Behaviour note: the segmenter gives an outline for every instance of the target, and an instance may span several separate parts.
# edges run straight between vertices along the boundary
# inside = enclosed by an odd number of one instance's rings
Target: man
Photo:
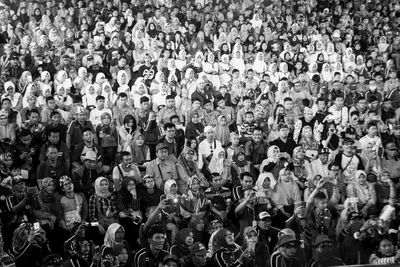
[[[140,99],[140,107],[136,109],[136,113],[138,117],[138,125],[142,131],[145,131],[148,125],[147,126],[148,122],[149,114],[151,110],[150,100],[149,97],[145,96],[142,96]]]
[[[292,156],[294,148],[297,146],[296,142],[291,138],[289,136],[289,129],[288,125],[284,124],[280,124],[278,127],[279,133],[279,137],[273,141],[272,141],[270,145],[275,145],[279,148],[281,153],[287,152],[291,157]]]
[[[47,136],[47,138],[50,134],[51,129],[57,129],[59,133],[59,140],[61,140],[64,144],[66,141],[66,137],[68,128],[66,124],[61,123],[62,118],[60,113],[57,111],[55,111],[50,114],[50,120],[46,126],[45,127],[45,133]]]
[[[61,141],[60,137],[60,133],[58,129],[56,128],[50,128],[48,131],[47,137],[48,141],[41,147],[40,154],[40,161],[42,162],[46,161],[46,153],[49,146],[53,146],[57,147],[59,160],[60,160],[65,163],[68,169],[69,169],[70,165],[70,152],[65,143]]]
[[[115,166],[112,173],[112,178],[114,182],[115,189],[119,191],[122,181],[126,178],[132,178],[134,179],[136,184],[143,182],[137,165],[133,162],[131,153],[127,151],[122,151],[120,155],[121,159],[121,163]]]
[[[267,145],[263,140],[263,132],[261,128],[257,127],[253,129],[253,131],[251,139],[245,145],[245,152],[246,160],[253,162],[255,168],[259,169],[262,162],[266,157],[267,159],[267,151],[268,147]]]
[[[343,146],[343,151],[341,152],[335,157],[334,162],[335,165],[339,166],[342,171],[343,176],[346,183],[353,181],[355,174],[357,170],[364,170],[364,167],[361,158],[356,154],[355,154],[353,146],[354,144],[354,140],[347,138],[343,141],[342,148]]]
[[[253,179],[250,173],[249,172],[245,172],[240,175],[240,180],[241,184],[239,185],[234,186],[232,191],[233,197],[233,201],[235,205],[238,204],[244,200],[244,193],[245,191],[253,188]]]
[[[215,139],[215,132],[214,128],[210,126],[206,126],[204,129],[204,134],[206,138],[206,139],[201,142],[200,142],[198,150],[199,160],[199,169],[201,169],[204,167],[208,167],[209,164],[213,155],[213,152],[218,148],[222,148],[221,142]]]
[[[90,119],[89,119],[92,123],[94,127],[95,129],[96,127],[96,126],[101,124],[101,118],[104,113],[108,113],[112,118],[112,112],[109,108],[105,108],[105,97],[101,95],[97,95],[99,96],[96,96],[96,108],[92,109],[90,112]]]
[[[180,154],[182,150],[181,146],[178,143],[176,139],[176,125],[170,122],[166,122],[163,127],[165,135],[160,141],[160,143],[162,143],[168,147],[168,156],[169,160],[176,162],[178,157]]]
[[[76,191],[84,193],[87,199],[94,193],[94,183],[97,178],[101,176],[102,172],[97,170],[97,157],[95,152],[90,150],[85,154],[84,158],[84,165],[77,168],[72,171],[72,177],[74,185]]]
[[[320,147],[318,151],[318,158],[314,160],[312,160],[310,164],[305,166],[309,166],[309,170],[307,170],[308,174],[308,181],[312,181],[316,175],[320,175],[323,177],[328,177],[329,173],[328,168],[329,160],[329,156],[330,152],[328,148]]]
[[[147,238],[149,245],[143,248],[136,253],[134,257],[133,267],[158,267],[162,264],[164,259],[170,252],[163,250],[164,245],[166,240],[166,235],[164,230],[161,226],[157,225],[153,225],[149,230],[147,234]]]
[[[94,128],[91,122],[87,120],[86,110],[82,106],[78,106],[76,110],[77,118],[77,119],[71,122],[68,128],[67,133],[66,146],[72,151],[79,143],[83,142],[83,129],[89,128],[94,132]]]
[[[101,146],[95,143],[94,142],[94,133],[93,133],[91,128],[85,128],[82,130],[83,138],[83,142],[80,143],[74,148],[71,161],[74,168],[78,168],[79,167],[84,163],[84,159],[87,152],[90,151],[94,152],[96,154],[97,162],[97,166],[100,171],[101,169],[105,172],[109,171],[109,167],[105,165],[103,166],[102,160],[103,154],[103,150]]]
[[[271,267],[291,266],[292,267],[302,267],[302,265],[299,261],[295,256],[300,245],[300,241],[297,240],[295,236],[289,235],[284,235],[280,237],[278,245],[278,249],[271,255]]]
[[[183,267],[200,267],[210,265],[210,264],[207,257],[208,251],[205,246],[201,243],[199,242],[195,242],[191,247],[188,261],[184,264],[183,263]]]
[[[155,184],[157,188],[162,189],[166,180],[172,179],[176,180],[178,178],[177,173],[176,167],[174,162],[168,159],[168,147],[163,143],[159,143],[156,147],[156,154],[157,158],[145,164],[146,166],[146,174],[149,174],[153,176],[155,180]]]
[[[268,212],[264,211],[263,211],[258,214],[258,215],[256,219],[256,223],[257,223],[256,227],[258,234],[260,243],[261,242],[262,242],[266,243],[269,248],[269,253],[273,253],[275,247],[278,241],[278,237],[279,229],[276,228],[271,226],[272,223],[271,216]]]
[[[161,109],[158,114],[158,122],[161,128],[162,127],[167,123],[171,121],[170,120],[171,116],[176,115],[178,115],[182,122],[181,113],[180,111],[176,109],[175,104],[175,100],[174,96],[170,95],[167,95],[166,98],[166,103],[165,107],[161,108]]]
[[[43,178],[49,177],[53,178],[56,182],[56,188],[59,188],[58,180],[59,178],[60,177],[64,175],[68,175],[69,171],[69,170],[65,162],[60,159],[59,155],[58,150],[55,146],[51,145],[47,148],[46,156],[47,160],[43,162],[41,162],[37,169],[36,176],[38,186],[39,185],[41,185],[41,182]]]
[[[337,266],[344,265],[343,261],[339,258],[334,256],[333,247],[334,241],[330,240],[328,236],[324,235],[321,235],[317,236],[313,243],[314,250],[313,257],[308,264],[309,267],[320,267]]]

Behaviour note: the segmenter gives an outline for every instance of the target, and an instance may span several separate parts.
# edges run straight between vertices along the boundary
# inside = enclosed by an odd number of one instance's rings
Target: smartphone
[[[36,231],[40,230],[40,226],[39,222],[34,222],[33,225],[33,230]]]

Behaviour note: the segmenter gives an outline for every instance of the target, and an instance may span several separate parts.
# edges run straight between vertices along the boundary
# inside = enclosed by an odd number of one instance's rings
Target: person
[[[252,162],[253,162],[255,168],[259,170],[259,172],[262,172],[262,169],[260,167],[261,164],[266,155],[266,151],[267,147],[266,143],[263,140],[262,129],[258,128],[254,128],[252,134],[252,136],[251,140],[247,141],[244,147],[246,159]]]
[[[114,185],[114,189],[117,191],[121,188],[121,184],[124,179],[128,178],[132,178],[135,182],[136,183],[141,183],[142,181],[141,175],[137,164],[133,162],[131,153],[130,153],[126,151],[122,151],[120,154],[121,159],[121,163],[114,167],[112,174],[112,177]]]
[[[271,255],[270,264],[271,262],[271,267],[286,266],[302,266],[298,259],[295,256],[300,244],[300,243],[296,238],[295,236],[289,235],[284,235],[280,237],[278,245],[278,249]]]
[[[198,267],[206,266],[211,263],[209,262],[209,258],[207,258],[207,254],[208,252],[206,248],[203,244],[199,242],[196,242],[191,246],[190,251],[189,257],[187,260],[182,266],[185,267],[189,267],[191,266]]]
[[[86,112],[84,108],[82,107],[78,107],[76,111],[77,117],[77,119],[71,122],[69,125],[67,132],[67,136],[66,143],[67,147],[71,150],[74,150],[77,145],[82,142],[83,142],[83,129],[91,129],[92,132],[95,132],[92,124],[87,118]]]
[[[65,162],[61,160],[59,155],[58,150],[56,147],[51,145],[47,149],[46,156],[47,160],[45,162],[41,162],[38,167],[36,175],[37,183],[40,187],[42,183],[42,179],[50,177],[56,179],[56,186],[58,190],[59,188],[58,177],[60,177],[64,175],[68,175],[68,167]]]
[[[220,141],[216,140],[215,135],[215,130],[210,126],[206,126],[204,129],[204,134],[206,138],[201,142],[200,143],[198,148],[199,152],[198,151],[199,157],[199,168],[203,170],[208,167],[213,156],[214,152],[217,148],[222,148],[222,145]]]
[[[168,159],[168,147],[163,143],[159,143],[156,147],[157,158],[151,161],[146,164],[146,174],[150,175],[154,178],[156,187],[160,189],[164,187],[165,182],[171,179],[176,180],[178,177],[177,173],[176,166],[172,161]]]
[[[288,125],[284,124],[282,124],[278,126],[279,133],[279,137],[270,143],[270,145],[275,145],[281,150],[279,151],[283,153],[285,152],[292,156],[293,151],[296,146],[297,146],[294,140],[289,137],[289,129]]]
[[[190,252],[190,249],[194,242],[193,233],[190,229],[186,228],[182,228],[179,232],[176,237],[176,244],[172,246],[171,245],[170,252],[171,254],[175,255],[181,264],[183,264],[188,260]]]
[[[314,253],[313,257],[309,263],[308,262],[308,266],[312,267],[317,266],[340,266],[345,264],[342,261],[339,257],[335,257],[332,250],[334,249],[334,245],[333,241],[328,238],[328,236],[324,235],[320,235],[318,236],[317,236],[313,244],[314,248]]]
[[[348,182],[354,179],[354,177],[356,170],[363,170],[364,166],[361,158],[356,154],[354,152],[352,145],[354,144],[354,140],[350,139],[351,138],[346,138],[343,142],[342,144],[343,148],[343,152],[339,152],[339,154],[335,156],[334,163],[335,165],[340,167],[345,180],[346,181]]]
[[[151,267],[158,267],[163,261],[165,257],[169,255],[168,251],[163,250],[164,244],[166,240],[165,231],[159,226],[154,225],[149,229],[147,233],[147,237],[149,245],[144,247],[135,254],[133,264],[134,267],[148,266]]]
[[[370,263],[375,265],[380,264],[393,264],[398,263],[400,259],[400,255],[399,251],[396,252],[394,248],[393,242],[388,238],[382,238],[379,242],[378,248],[376,253],[372,254],[369,261]]]

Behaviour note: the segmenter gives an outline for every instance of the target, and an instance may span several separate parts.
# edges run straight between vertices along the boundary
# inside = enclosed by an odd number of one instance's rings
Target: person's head
[[[222,97],[221,97],[217,99],[217,103],[218,107],[223,108],[225,108],[225,99]]]
[[[293,108],[293,101],[291,97],[288,97],[284,98],[284,105],[283,103],[285,110],[292,110]]]
[[[378,132],[378,127],[376,123],[377,122],[372,121],[368,123],[366,127],[368,134],[372,136],[376,136]]]
[[[150,101],[149,97],[145,96],[142,96],[140,99],[140,104],[142,109],[144,110],[148,110],[150,106]]]
[[[318,192],[315,196],[313,200],[314,205],[316,209],[320,211],[324,211],[327,207],[328,203],[326,195],[322,192]]]
[[[132,156],[130,152],[126,151],[122,151],[120,154],[121,160],[122,165],[127,168],[128,167],[129,167],[132,162]]]
[[[331,252],[333,245],[333,241],[329,239],[329,237],[325,235],[318,235],[315,239],[313,244],[316,252],[321,255],[321,254],[323,255]]]
[[[170,118],[170,122],[176,126],[179,125],[181,125],[181,122],[179,116],[175,114],[176,115],[172,115]]]
[[[215,136],[215,132],[214,128],[210,126],[206,126],[204,129],[204,135],[206,136],[207,140],[211,141],[214,140]]]
[[[354,140],[350,139],[351,138],[348,138],[344,139],[344,140],[342,145],[344,153],[349,154],[347,155],[352,155],[354,154],[354,150],[353,148],[354,144]]]
[[[318,152],[318,156],[320,160],[323,163],[321,164],[325,164],[327,163],[329,159],[329,155],[330,153],[329,149],[325,148],[320,148]]]
[[[337,107],[341,108],[339,107],[343,107],[344,102],[344,98],[343,95],[339,94],[340,95],[337,95],[334,101],[334,103]]]
[[[10,99],[8,98],[3,98],[2,102],[1,100],[1,105],[2,109],[7,110],[5,111],[9,111],[11,109],[12,105],[12,103]]]
[[[46,103],[49,110],[54,110],[56,108],[56,104],[55,100],[53,96],[49,96],[47,97],[46,98]]]
[[[27,112],[27,116],[29,119],[30,123],[35,124],[39,122],[40,118],[40,114],[39,110],[35,108],[36,109],[33,109]]]
[[[257,217],[257,225],[260,229],[266,231],[264,230],[269,230],[271,227],[272,222],[271,217],[271,216],[268,212],[264,211],[263,211],[259,213]]]
[[[285,258],[293,258],[295,255],[299,247],[300,243],[296,238],[295,236],[289,235],[283,235],[279,237],[278,245],[280,251]]]
[[[87,151],[84,157],[84,162],[87,169],[91,170],[95,170],[97,167],[97,153],[92,150],[88,150],[90,151]]]
[[[239,145],[240,139],[240,138],[239,134],[233,132],[233,133],[230,134],[230,140],[231,144],[236,146]]]
[[[386,143],[385,150],[386,154],[391,157],[395,157],[398,156],[399,149],[398,148],[395,143],[391,142],[387,144]]]
[[[166,107],[169,108],[173,108],[175,105],[175,98],[171,95],[167,95],[166,98]]]
[[[283,139],[286,139],[289,135],[289,129],[288,125],[284,124],[280,124],[278,127],[279,131],[279,137]]]
[[[151,250],[160,251],[163,249],[165,243],[166,237],[164,229],[160,226],[156,225],[152,225],[148,231],[147,236],[149,245]]]
[[[41,184],[43,190],[48,193],[51,194],[55,192],[55,182],[53,178],[47,177],[45,178],[43,178]]]
[[[105,194],[109,192],[109,182],[107,178],[103,177],[98,177],[95,181],[95,190],[97,195],[101,194]]]
[[[64,193],[70,193],[74,191],[74,186],[72,180],[72,179],[67,176],[62,176],[59,180],[60,187],[63,192],[64,190]]]
[[[120,248],[118,248],[117,256],[118,260],[118,262],[121,264],[126,264],[128,260],[129,254],[127,253],[129,253],[126,247],[124,246]]]
[[[58,151],[57,147],[53,146],[55,145],[50,145],[47,149],[46,154],[46,158],[47,156],[48,160],[53,161],[57,160],[58,156]]]
[[[118,99],[119,103],[121,106],[125,106],[127,104],[128,98],[127,94],[122,92],[118,95]]]
[[[93,142],[94,138],[94,133],[93,135],[92,129],[87,127],[82,130],[82,137],[83,141],[90,143]]]
[[[205,100],[203,105],[205,110],[207,111],[211,111],[213,108],[213,106],[210,100]]]
[[[31,144],[32,138],[32,133],[27,129],[22,129],[20,133],[20,140],[25,146],[29,146]]]
[[[384,237],[380,240],[377,251],[381,254],[382,257],[389,257],[393,256],[395,252],[395,248],[393,243],[388,237]]]
[[[195,242],[192,246],[190,252],[190,256],[194,264],[196,264],[196,266],[206,266],[207,262],[207,256],[208,252],[206,248],[203,244],[199,242]]]
[[[168,149],[167,145],[163,144],[164,143],[159,143],[156,147],[156,154],[158,159],[162,161],[165,161],[167,159],[168,155]]]
[[[104,108],[105,102],[105,97],[101,95],[97,95],[99,96],[96,96],[96,102],[97,108],[102,109]]]
[[[251,111],[247,111],[245,114],[245,121],[249,123],[253,122],[254,120],[254,113]]]
[[[214,188],[220,188],[222,185],[222,181],[223,183],[221,175],[218,173],[212,173],[211,176],[211,183]]]
[[[166,132],[166,136],[167,138],[171,138],[171,139],[175,137],[176,131],[176,127],[174,123],[170,122],[168,124],[168,122],[164,124],[164,131]]]
[[[253,130],[252,135],[252,140],[256,143],[258,143],[262,141],[263,136],[262,132],[263,132],[261,128],[257,127],[256,126]]]
[[[143,177],[143,184],[147,190],[151,190],[154,189],[155,184],[155,180],[153,176],[148,174]]]
[[[249,172],[245,172],[240,175],[241,177],[241,184],[242,190],[246,190],[252,188],[253,186],[253,179],[250,173]]]

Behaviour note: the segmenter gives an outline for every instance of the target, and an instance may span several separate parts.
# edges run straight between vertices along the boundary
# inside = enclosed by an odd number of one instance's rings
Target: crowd
[[[230,267],[321,267],[357,264],[400,264],[400,0],[293,0],[148,0],[47,0],[27,1],[3,0],[0,7],[0,266],[26,267],[30,266],[157,267],[164,266],[197,267],[201,266]]]

